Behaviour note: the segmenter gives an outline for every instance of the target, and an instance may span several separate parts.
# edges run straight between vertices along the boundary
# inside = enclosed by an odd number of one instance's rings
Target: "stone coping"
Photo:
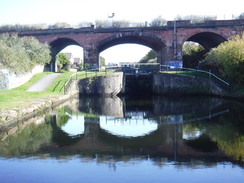
[[[0,112],[0,131],[2,127],[7,128],[11,128],[15,126],[15,124],[26,119],[28,119],[37,115],[41,112],[44,111],[54,108],[54,107],[63,103],[68,100],[77,96],[77,93],[72,93],[65,95],[61,95],[57,97],[48,99],[46,100],[42,100],[31,103],[30,105],[26,107],[22,107],[14,108],[10,110],[7,110]]]

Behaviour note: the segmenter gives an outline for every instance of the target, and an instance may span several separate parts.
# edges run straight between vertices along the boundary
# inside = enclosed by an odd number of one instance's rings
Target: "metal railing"
[[[189,75],[205,78],[211,79],[214,83],[219,84],[223,87],[227,89],[230,89],[230,84],[217,76],[214,74],[208,71],[201,70],[197,69],[181,67],[179,68],[173,68],[173,70],[170,66],[166,65],[160,65],[160,67],[158,71],[171,71],[175,73],[176,74],[184,74],[188,75],[186,73],[182,73],[182,71],[194,71]],[[100,74],[101,72],[101,70],[97,69],[86,69],[86,70],[72,74],[65,84],[64,85],[64,94],[67,94],[69,88],[74,79],[74,75],[77,80],[78,77],[78,73],[84,72],[85,77],[83,78],[93,77],[97,77],[99,72]],[[109,70],[117,71],[116,70],[122,71],[121,67],[112,67],[110,68],[106,68],[103,70],[105,74],[106,75]],[[89,76],[90,72],[95,72],[95,75]],[[204,73],[206,75],[204,75],[200,73]]]
[[[73,78],[75,75],[77,80],[77,72],[73,74],[72,74],[69,79],[68,79],[64,85],[64,94],[67,94],[69,88],[73,80]]]
[[[104,71],[104,74],[107,75],[107,74],[110,70],[114,70],[114,68],[105,68],[104,70],[100,71],[102,70],[96,69],[87,69],[83,71],[79,72],[77,72],[73,73],[65,83],[63,87],[64,89],[64,94],[67,94],[71,84],[73,81],[78,79],[78,75],[81,73],[84,73],[84,78],[92,77],[96,77],[100,75],[103,75],[101,74],[97,74],[99,73],[103,73],[101,72]],[[96,74],[91,74],[91,73],[95,73]]]
[[[170,66],[166,65],[161,65],[161,70],[162,72],[162,70],[167,71],[173,71],[177,74],[185,74],[181,72],[184,71],[193,71],[192,75],[193,74],[195,76],[206,78],[213,79],[211,80],[218,84],[222,85],[223,87],[227,87],[229,89],[230,84],[214,74],[210,71],[206,71],[197,69],[182,67],[178,68],[173,68],[173,70]],[[162,68],[166,68],[166,70],[164,69],[162,69]],[[201,74],[204,73],[205,75]]]

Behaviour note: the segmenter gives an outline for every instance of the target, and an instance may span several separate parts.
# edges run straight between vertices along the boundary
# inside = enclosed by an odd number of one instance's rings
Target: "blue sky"
[[[219,19],[229,18],[233,15],[239,15],[244,11],[243,7],[244,3],[242,0],[222,1],[224,0],[205,0],[201,1],[193,0],[148,0],[144,1],[138,0],[123,0],[119,1],[113,0],[0,0],[0,25],[5,24],[16,24],[18,23],[23,24],[46,23],[50,24],[58,22],[66,22],[74,25],[84,21],[94,21],[97,19],[106,19],[111,13],[115,13],[114,19],[124,19],[132,21],[149,22],[153,19],[161,15],[164,19],[173,20],[178,15],[188,15],[192,14],[197,15],[217,15]]]
[[[126,20],[138,22],[143,22],[147,21],[149,22],[156,17],[161,16],[168,20],[173,20],[178,15],[184,16],[189,15],[216,15],[220,19],[230,19],[234,15],[238,15],[244,12],[244,4],[243,0],[233,0],[229,1],[217,0],[204,0],[200,1],[194,0],[148,0],[144,1],[140,0],[123,0],[119,1],[113,0],[0,0],[0,25],[9,24],[35,24],[42,23],[53,24],[59,22],[65,22],[72,25],[76,25],[83,21],[93,22],[98,19],[103,20],[108,19],[108,16],[115,12],[114,20]],[[118,46],[106,50],[102,54],[108,62],[112,61],[134,61],[139,59],[144,56],[149,49],[142,46],[133,46],[126,45],[122,46]]]

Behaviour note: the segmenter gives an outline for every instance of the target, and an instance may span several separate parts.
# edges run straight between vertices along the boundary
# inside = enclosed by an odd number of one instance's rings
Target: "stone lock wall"
[[[111,74],[89,78],[79,80],[77,84],[78,84],[78,89],[80,94],[87,95],[91,94],[98,95],[107,95],[114,96],[118,94],[121,90],[123,86],[123,74],[122,72],[119,72]]]
[[[211,79],[192,76],[190,76],[175,74],[159,73],[153,75],[150,82],[152,83],[152,89],[151,94],[168,95],[187,95],[185,94],[192,95],[223,95],[227,94],[226,90],[222,88],[222,87],[215,83]],[[104,95],[115,96],[120,93],[127,93],[127,94],[131,93],[146,94],[140,91],[144,89],[130,88],[134,91],[129,90],[125,91],[125,84],[128,82],[125,82],[125,78],[122,72],[117,72],[117,73],[89,78],[78,80],[76,85],[77,87],[77,92],[82,95]],[[135,80],[131,82],[136,82]],[[145,82],[149,82],[148,80]]]
[[[175,74],[159,73],[160,74],[155,74],[153,80],[153,92],[157,94],[169,95],[180,94],[198,94],[196,95],[203,94],[207,94],[207,95],[211,94],[218,95],[222,95],[226,94],[226,91],[221,87],[216,84],[209,79],[192,76],[180,75]]]

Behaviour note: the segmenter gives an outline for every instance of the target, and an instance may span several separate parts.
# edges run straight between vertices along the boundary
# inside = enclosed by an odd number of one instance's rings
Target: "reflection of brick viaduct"
[[[182,138],[182,124],[159,124],[158,129],[154,131],[147,135],[138,137],[130,138],[125,138],[111,134],[111,133],[101,128],[99,123],[99,119],[90,118],[86,118],[85,126],[85,130],[84,134],[74,137],[70,137],[58,127],[53,122],[53,138],[54,142],[53,147],[49,146],[48,145],[48,149],[52,148],[57,150],[61,153],[73,152],[84,153],[90,153],[116,155],[135,155],[166,156],[170,158],[178,161],[187,160],[194,158],[198,158],[203,157],[214,161],[218,160],[218,161],[227,159],[227,156],[217,148],[216,144],[213,145],[214,147],[213,151],[208,151],[199,149],[195,149],[188,145],[188,141]],[[44,145],[43,149],[47,148]],[[205,147],[200,147],[203,149]],[[208,147],[209,145],[207,141]]]
[[[167,22],[167,26],[157,27],[146,27],[124,28],[94,28],[94,26],[77,29],[58,29],[42,30],[27,32],[19,32],[19,35],[35,36],[39,40],[44,43],[44,42],[48,43],[51,47],[55,48],[58,52],[67,46],[72,45],[76,45],[81,46],[84,50],[84,62],[94,64],[92,65],[97,66],[99,62],[99,53],[115,45],[126,43],[134,43],[147,46],[151,48],[157,52],[158,61],[162,64],[170,60],[181,60],[181,54],[182,46],[185,41],[192,41],[197,42],[202,45],[205,49],[209,50],[214,47],[225,41],[230,37],[237,34],[241,34],[244,29],[244,20],[225,20],[221,21],[206,21],[202,24],[190,24],[190,21]]]
[[[187,120],[198,120],[203,117],[211,118],[210,114],[214,116],[228,109],[228,105],[219,99],[201,100],[201,105],[191,102],[187,99],[179,100],[175,100],[162,98],[158,98],[151,103],[142,106],[138,106],[134,99],[132,104],[124,105],[121,102],[118,98],[89,98],[85,97],[77,101],[73,101],[69,107],[72,111],[86,113],[88,109],[94,114],[98,114],[102,116],[116,116],[119,118],[124,117],[125,112],[136,111],[147,111],[149,115],[152,114],[157,116],[156,120],[158,124],[158,128],[146,135],[130,138],[125,138],[120,136],[114,135],[112,131],[107,130],[106,127],[100,125],[100,117],[85,117],[84,124],[84,133],[73,137],[71,137],[59,127],[57,125],[59,117],[54,116],[52,119],[53,129],[53,142],[55,142],[53,147],[48,146],[48,148],[54,148],[61,152],[91,152],[123,155],[130,154],[139,155],[163,155],[170,156],[174,158],[190,158],[203,156],[210,158],[223,159],[227,157],[218,149],[217,144],[211,142],[208,138],[199,139],[204,141],[207,146],[212,145],[211,151],[207,151],[205,147],[198,147],[197,149],[190,145],[191,141],[183,139],[183,121],[180,119],[168,120],[167,116],[180,116],[183,114],[188,115]],[[189,119],[189,114],[193,113],[195,114],[192,119]],[[201,111],[200,116],[196,115],[194,111]],[[200,144],[198,140],[196,144]]]

